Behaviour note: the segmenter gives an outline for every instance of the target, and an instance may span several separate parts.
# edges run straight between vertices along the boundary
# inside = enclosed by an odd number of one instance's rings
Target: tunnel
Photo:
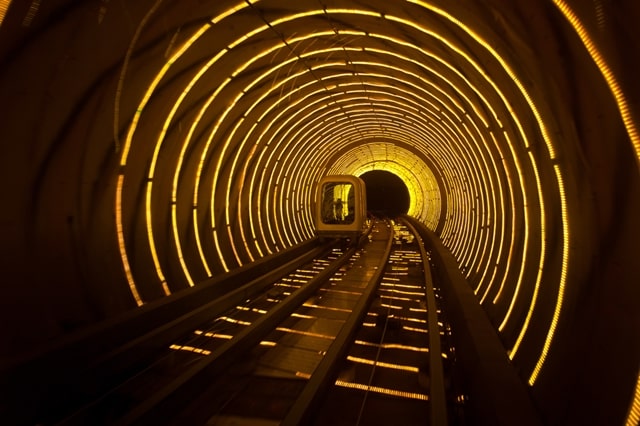
[[[636,26],[640,19],[640,3],[632,0],[576,0],[486,1],[212,0],[111,2],[107,1],[0,1],[0,128],[2,132],[2,293],[0,358],[6,363],[18,360],[96,324],[121,316],[315,237],[311,209],[318,180],[325,175],[346,174],[364,177],[385,173],[401,182],[407,204],[399,211],[415,218],[433,231],[453,257],[527,389],[544,425],[637,424],[640,419],[640,249],[640,136],[640,41]]]
[[[360,175],[366,186],[367,209],[372,212],[377,216],[394,218],[407,213],[410,202],[410,198],[407,187],[399,177],[390,172],[379,170],[373,170]]]

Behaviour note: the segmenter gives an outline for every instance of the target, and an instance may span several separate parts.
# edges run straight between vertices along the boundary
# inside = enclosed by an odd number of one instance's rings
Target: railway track
[[[366,316],[340,365],[337,378],[324,397],[322,403],[315,411],[314,425],[385,425],[392,424],[415,425],[433,425],[462,424],[462,419],[456,411],[456,390],[452,386],[452,367],[455,355],[450,338],[450,328],[441,310],[441,295],[438,287],[434,285],[430,271],[429,258],[416,231],[409,222],[394,223],[394,243],[388,259],[386,268]]]
[[[402,424],[447,424],[447,390],[451,383],[443,372],[454,356],[447,339],[449,331],[439,307],[438,290],[433,288],[428,265],[428,256],[409,224],[379,222],[375,223],[366,243],[345,249],[336,248],[311,257],[268,285],[261,284],[260,291],[250,292],[238,289],[236,297],[224,296],[226,303],[209,303],[197,309],[199,321],[196,327],[191,319],[176,332],[158,348],[157,338],[137,339],[124,345],[128,348],[117,361],[95,365],[119,365],[132,357],[131,352],[148,352],[143,346],[154,342],[153,356],[138,357],[135,369],[71,409],[38,419],[38,423],[71,425],[98,424],[258,424],[262,425],[277,424],[390,424],[402,419]]]

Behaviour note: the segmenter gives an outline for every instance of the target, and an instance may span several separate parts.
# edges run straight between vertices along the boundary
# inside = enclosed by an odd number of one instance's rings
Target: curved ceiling
[[[1,29],[22,40],[23,46],[4,50],[6,81],[16,80],[34,58],[59,65],[59,74],[45,75],[34,71],[28,90],[6,89],[9,97],[44,106],[44,96],[55,99],[56,108],[37,114],[7,134],[19,135],[31,119],[38,120],[35,138],[47,139],[35,151],[37,170],[31,203],[50,210],[34,212],[33,229],[52,241],[59,233],[47,225],[58,218],[76,227],[63,205],[79,209],[90,258],[117,259],[118,264],[102,259],[115,292],[142,305],[313,237],[312,208],[316,182],[324,175],[385,170],[400,176],[411,195],[409,213],[434,229],[457,260],[465,276],[493,320],[508,351],[530,383],[534,384],[554,341],[570,289],[586,275],[585,264],[596,242],[576,247],[592,220],[581,215],[585,202],[580,186],[583,149],[572,115],[576,112],[563,85],[570,71],[559,77],[547,71],[563,69],[563,52],[569,51],[605,106],[637,168],[640,157],[636,114],[630,106],[638,99],[622,77],[621,63],[596,48],[610,40],[597,31],[606,13],[561,0],[513,5],[507,1],[470,2],[428,1],[247,1],[167,2],[155,0],[119,8],[102,1],[98,11],[94,5],[11,5]],[[50,39],[60,39],[67,52],[52,49]],[[73,195],[47,195],[71,186]],[[77,236],[66,236],[71,250]],[[75,173],[81,184],[68,183]]]
[[[503,332],[512,358],[516,356],[532,323],[546,323],[550,333],[532,343],[539,355],[529,368],[532,383],[543,363],[562,310],[565,289],[573,261],[570,248],[574,233],[565,180],[570,170],[560,159],[574,154],[538,81],[541,71],[529,46],[517,52],[481,20],[469,18],[482,11],[453,9],[437,2],[411,1],[391,7],[387,2],[325,4],[314,1],[298,2],[295,9],[279,7],[277,3],[255,1],[219,4],[205,14],[174,20],[165,12],[161,23],[152,9],[138,27],[120,76],[116,102],[117,147],[120,163],[115,200],[117,235],[130,289],[139,304],[156,297],[150,287],[159,286],[166,295],[178,289],[295,244],[314,235],[311,212],[315,183],[323,174],[362,173],[376,166],[402,176],[414,195],[410,213],[427,222],[451,250],[482,303],[493,305],[499,332]],[[525,35],[507,24],[502,35],[516,43]],[[551,311],[538,307],[542,296],[553,304]],[[135,222],[121,214],[129,209],[138,211]],[[129,105],[122,98],[127,93],[139,102]],[[146,239],[144,253],[134,239]],[[155,270],[154,277],[137,272]]]

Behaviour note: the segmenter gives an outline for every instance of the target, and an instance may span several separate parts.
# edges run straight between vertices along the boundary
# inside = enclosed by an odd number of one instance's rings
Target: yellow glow
[[[511,218],[512,216],[511,224],[509,250],[506,264],[507,268],[503,275],[503,279],[500,285],[497,293],[492,302],[495,304],[500,300],[504,290],[508,273],[513,263],[512,259],[514,254],[513,250],[514,250],[516,230],[516,219],[515,212],[517,211],[514,196],[515,195],[512,184],[513,179],[509,171],[510,168],[504,159],[504,156],[501,155],[505,164],[503,168],[508,178],[507,180],[509,187],[509,193],[512,194],[510,198],[511,204]],[[507,139],[509,148],[512,144],[509,140],[508,133],[504,131],[503,135]],[[517,162],[519,178],[518,182],[522,185],[522,175],[520,172],[518,163]]]
[[[274,167],[271,171],[270,175],[268,179],[268,183],[265,183],[265,176],[263,174],[260,180],[259,187],[264,187],[265,184],[269,188],[275,188],[273,174]],[[279,153],[279,143],[284,143],[284,138],[282,138],[274,146],[267,158],[267,163],[272,163],[273,160],[277,164],[279,160],[274,160],[273,158],[278,151]],[[294,108],[307,97],[300,99],[296,102],[291,102],[279,113],[278,118],[287,113],[290,109]],[[269,233],[270,240],[277,244],[273,230],[270,222],[266,224]],[[258,215],[258,225],[261,230],[263,226],[262,221],[262,216]],[[265,146],[270,146],[273,141],[272,139],[264,143]],[[259,210],[263,198],[259,196],[258,201]],[[279,126],[283,128],[287,125],[286,121]],[[252,182],[255,176],[255,171],[252,177]],[[266,149],[261,155],[266,153]],[[276,196],[274,192],[274,201]],[[267,132],[268,128],[264,130]]]
[[[640,163],[640,136],[638,133],[637,127],[625,96],[613,72],[589,35],[586,29],[567,3],[563,0],[553,0],[554,3],[573,27],[606,81],[610,89],[616,100],[620,113],[633,147],[636,154],[636,161]]]
[[[251,218],[253,214],[250,204],[247,209],[243,209],[242,196],[239,196],[237,206],[237,220],[240,225],[241,238],[244,243],[246,252],[249,257],[250,262],[256,261],[251,252],[250,242],[254,242],[255,238],[249,240],[249,236],[245,233],[245,228],[242,224],[242,214],[248,212],[251,223]],[[258,146],[254,144],[248,155],[243,162],[244,166],[237,181],[239,184],[238,193],[241,194],[244,192],[244,186],[247,170]],[[248,137],[253,134],[254,129],[257,127],[258,123],[255,122],[240,145],[243,145]],[[234,163],[233,167],[235,167],[236,160],[239,156],[234,157]],[[227,189],[227,193],[231,193],[231,189],[228,185]],[[258,245],[256,244],[259,253],[261,253]],[[238,149],[239,152],[242,149]]]
[[[301,181],[313,182],[312,176],[323,174],[325,165],[320,155],[313,150],[328,152],[328,146],[337,151],[356,143],[365,138],[372,141],[358,150],[352,148],[340,161],[341,170],[349,169],[361,173],[386,167],[406,182],[412,195],[410,211],[434,229],[440,217],[441,197],[446,197],[448,213],[452,213],[453,217],[445,219],[445,228],[443,236],[459,262],[467,267],[467,277],[473,270],[480,274],[482,283],[489,274],[487,267],[491,269],[491,279],[485,290],[484,296],[493,291],[492,285],[498,271],[488,259],[493,259],[494,247],[497,251],[496,262],[502,262],[501,254],[510,245],[504,280],[513,268],[519,267],[521,277],[526,265],[512,265],[514,238],[505,231],[506,223],[494,224],[495,228],[501,227],[500,235],[489,242],[489,230],[482,230],[482,226],[490,222],[491,216],[500,214],[513,217],[511,227],[515,228],[515,220],[520,211],[516,211],[513,189],[522,191],[523,202],[526,207],[529,198],[525,186],[515,146],[505,135],[512,157],[503,160],[507,176],[509,172],[508,161],[515,161],[520,181],[514,176],[508,176],[511,206],[510,213],[507,208],[499,176],[496,182],[500,188],[498,197],[491,191],[489,201],[476,196],[487,188],[496,189],[492,176],[476,173],[466,160],[454,158],[443,148],[447,144],[453,145],[476,165],[488,164],[480,148],[483,143],[480,133],[472,135],[466,123],[461,123],[465,118],[465,108],[474,110],[478,126],[487,128],[491,117],[496,123],[500,124],[496,113],[477,87],[472,84],[455,66],[429,52],[401,40],[378,34],[369,34],[359,31],[338,31],[339,35],[359,37],[373,37],[391,41],[417,51],[438,63],[436,70],[426,67],[424,62],[414,59],[417,55],[402,56],[397,53],[407,49],[364,49],[373,54],[391,56],[395,62],[406,61],[413,65],[410,69],[421,68],[421,72],[410,74],[400,66],[383,68],[390,73],[383,78],[390,79],[391,75],[402,74],[397,77],[403,88],[423,86],[413,94],[392,94],[388,86],[372,84],[364,80],[368,74],[355,72],[350,78],[357,77],[363,89],[359,91],[341,83],[337,77],[334,85],[324,84],[338,74],[329,67],[345,68],[345,61],[308,65],[315,71],[323,69],[333,73],[330,77],[324,76],[304,85],[305,89],[313,83],[323,87],[314,94],[325,93],[316,104],[317,111],[308,110],[297,115],[296,109],[308,108],[305,102],[311,97],[297,87],[285,93],[285,84],[295,82],[298,75],[302,76],[308,70],[277,80],[274,75],[279,70],[285,70],[282,66],[275,65],[251,81],[230,103],[224,102],[226,108],[212,128],[201,155],[201,161],[197,171],[192,215],[196,242],[205,270],[211,275],[200,238],[205,238],[205,243],[212,235],[216,250],[224,269],[228,270],[226,259],[231,251],[237,263],[241,264],[241,250],[245,250],[250,258],[254,246],[260,257],[265,252],[271,253],[271,247],[281,248],[285,245],[290,245],[302,237],[311,226],[307,217],[307,224],[303,226],[303,219],[297,220],[298,206],[310,198],[311,188],[298,187],[296,182],[292,182],[292,177],[306,176]],[[197,126],[206,126],[200,121],[212,103],[221,101],[219,96],[221,88],[228,85],[230,78],[220,85],[201,110],[181,148],[175,171],[171,210],[173,233],[181,266],[188,282],[194,285],[183,257],[178,226],[177,196],[179,176],[183,166],[184,156],[193,142],[192,137]],[[206,71],[202,68],[180,96],[163,125],[161,134],[156,144],[149,172],[150,180],[147,184],[147,230],[153,257],[159,276],[163,279],[154,244],[150,207],[152,182],[155,175],[156,159],[164,140],[166,131],[173,122],[175,113],[186,95]],[[248,180],[249,203],[246,207],[247,213],[242,210],[244,201],[239,197],[236,207],[229,204],[233,182],[231,178],[219,185],[221,164],[231,164],[231,172],[234,182],[238,178],[235,172],[240,161],[247,157],[241,157],[245,144],[253,144],[249,158],[257,157],[253,164],[260,165],[253,170],[247,170],[247,162],[239,173],[243,187],[246,171],[250,173]],[[268,116],[273,124],[254,124],[238,145],[241,120],[260,105],[268,100],[270,104],[262,114],[261,119],[281,108],[283,113],[275,118]],[[289,15],[269,23],[272,27],[308,16],[316,16],[320,14],[343,14],[369,16],[378,19],[382,16],[378,13],[362,10],[336,9],[318,10]],[[256,59],[281,48],[288,43],[293,43],[322,35],[331,36],[331,31],[287,38],[286,44],[280,41],[250,60],[238,66],[230,75],[237,75],[251,65]],[[412,163],[409,158],[417,156],[408,149],[405,154],[399,154],[397,149],[388,140],[396,140],[420,153],[429,152],[431,160],[444,170],[429,170],[426,164]],[[217,161],[212,176],[212,191],[221,191],[217,198],[212,194],[199,194],[201,176],[209,171],[203,171],[206,160],[214,155],[218,156],[212,161]],[[197,204],[211,195],[211,213],[212,229],[199,230],[201,224],[197,220]],[[442,36],[430,32],[425,28],[417,28],[440,40],[472,64],[485,79],[497,90],[497,86],[482,72],[483,68]],[[263,90],[258,100],[249,105],[237,105],[246,92],[270,80],[273,82],[271,89]],[[312,61],[315,54],[327,57],[333,53],[344,52],[344,47],[318,49],[293,57],[287,63],[307,58]],[[268,26],[263,25],[252,29],[229,44],[228,49],[238,49],[244,41],[263,31],[268,31]],[[239,10],[248,7],[248,2],[239,3],[210,20],[214,25]],[[451,96],[450,92],[441,88],[424,77],[422,70],[438,77],[461,97]],[[121,220],[121,216],[118,220],[118,235],[124,266],[130,277]],[[241,106],[245,112],[229,134],[227,122],[234,114],[230,111]],[[237,221],[243,242],[233,239],[237,228],[231,229],[231,215],[237,206]],[[363,69],[385,66],[372,61],[353,61],[349,65]],[[515,140],[529,146],[517,117],[513,112],[513,120],[522,137]],[[464,184],[454,180],[463,166],[471,168],[464,172],[470,181]],[[447,192],[439,193],[438,183],[433,172],[450,186]],[[415,27],[417,22],[395,17],[381,17]],[[366,107],[364,102],[356,110],[355,97],[368,95]],[[136,126],[148,97],[142,102],[131,127]],[[479,212],[478,220],[463,217],[473,208]],[[466,96],[472,90],[485,104],[473,101]],[[223,208],[225,215],[225,224],[216,223],[216,215],[218,219]],[[441,10],[428,5],[426,6],[448,19],[452,18]],[[277,94],[279,89],[282,95],[277,101],[270,101],[267,97]],[[250,238],[248,228],[245,236],[245,214],[249,214]],[[457,21],[451,20],[473,36],[478,37]],[[531,226],[525,210],[524,224],[526,229]],[[537,260],[542,264],[545,253],[543,248]],[[455,75],[456,81],[448,81],[444,75]],[[505,109],[511,109],[502,93],[498,93],[505,102]],[[525,91],[524,96],[535,111],[535,107]],[[524,250],[528,250],[530,242],[525,236]],[[362,162],[364,152],[372,161]],[[132,276],[129,282],[133,293],[135,286]],[[508,322],[511,306],[502,323]],[[230,50],[225,50],[220,52],[214,61]],[[291,165],[300,169],[286,169],[283,165]],[[297,93],[304,94],[305,99],[295,98]],[[391,150],[390,153],[379,154],[378,150]],[[115,204],[121,208],[122,201],[119,197]],[[294,130],[279,133],[287,126]],[[502,285],[494,302],[498,300],[502,292]],[[266,215],[262,207],[266,202],[268,210]],[[317,110],[326,110],[328,114],[318,114]],[[295,111],[291,118],[279,120]],[[537,172],[535,160],[531,157],[532,165]],[[388,139],[374,140],[384,134]],[[486,268],[482,272],[479,267],[486,262]],[[446,67],[447,73],[435,71]],[[543,128],[547,145],[551,145]],[[496,53],[488,46],[489,51],[497,57]],[[281,150],[280,146],[287,146],[288,150]],[[488,155],[491,160],[495,164],[493,155]],[[426,2],[413,2],[424,6]],[[292,54],[296,55],[294,48],[290,47]],[[280,139],[272,142],[276,134]],[[372,87],[382,87],[378,92]],[[308,118],[310,123],[301,125]],[[523,337],[526,327],[520,331]],[[130,141],[125,148],[128,153]],[[352,51],[361,49],[348,47]],[[420,204],[424,200],[434,201]],[[263,131],[259,136],[253,133]],[[530,262],[536,262],[535,255]],[[222,188],[226,183],[226,193]],[[125,160],[128,154],[122,153]],[[541,239],[544,242],[544,229]],[[330,118],[335,120],[329,125]],[[227,203],[222,206],[222,199]],[[539,189],[540,203],[542,197]],[[305,169],[304,174],[298,172]],[[474,121],[471,126],[477,126]],[[553,158],[553,151],[549,148]]]
[[[415,327],[403,326],[403,330],[419,333],[423,333],[424,334],[428,333],[428,331],[427,329],[419,328]]]
[[[211,271],[206,260],[200,238],[200,233],[198,232],[198,228],[196,224],[198,223],[197,210],[197,205],[193,205],[192,214],[194,226],[194,235],[198,252],[205,268],[207,275],[210,276],[212,275]]]
[[[249,3],[255,3],[255,1],[251,2],[250,2],[242,1],[244,2],[239,2],[237,5],[226,10],[222,13],[216,16],[211,19],[211,23],[215,24],[218,23],[225,18],[235,13],[240,10],[245,8],[249,6]]]
[[[277,327],[276,330],[294,334],[304,335],[305,336],[314,337],[331,340],[335,339],[335,335],[330,335],[318,333],[308,332],[309,331],[297,330],[293,329],[284,327]]]
[[[124,174],[119,174],[116,189],[116,204],[115,208],[116,218],[116,228],[118,240],[118,244],[124,270],[132,295],[138,306],[140,306],[144,304],[139,294],[131,271],[127,254],[126,245],[124,237],[124,233],[122,223],[122,191],[124,179]]]
[[[203,355],[210,355],[211,351],[191,346],[185,346],[173,344],[170,347],[170,349],[177,350],[179,350],[191,352]]]
[[[529,308],[523,325],[513,347],[509,352],[509,357],[513,360],[527,331],[538,300],[538,294],[540,289],[543,269],[544,265],[546,249],[545,242],[541,241],[542,245],[538,268],[536,281],[534,286],[534,290],[529,303]],[[540,225],[544,230],[545,224],[545,208],[542,196],[540,196]],[[542,187],[538,170],[534,166],[534,173],[539,194],[542,194]],[[529,156],[533,157],[533,153],[529,152]]]
[[[2,25],[2,23],[7,12],[11,4],[12,0],[1,0],[0,3],[0,25]]]
[[[212,338],[217,338],[227,340],[233,339],[234,335],[216,333],[210,332],[204,332],[201,330],[197,330],[193,332],[195,333],[193,334],[201,335]]]
[[[180,247],[179,239],[180,239],[178,228],[177,220],[175,219],[177,215],[176,211],[177,207],[174,201],[171,206],[172,225],[172,229],[174,237],[174,241],[177,247],[177,256],[188,283],[192,288],[194,285],[194,283],[190,273],[188,271],[187,265],[186,265],[183,253]]]
[[[205,112],[208,108],[224,85],[221,86],[207,100],[199,111],[191,126],[183,142],[177,162],[173,179],[172,192],[172,203],[176,204],[180,172],[182,169],[185,155],[196,128]],[[202,76],[225,52],[222,51],[217,54],[203,67],[199,70],[187,85],[169,114],[157,143],[158,147],[161,144],[172,119],[176,112],[178,107],[197,82]],[[193,286],[193,280],[189,272],[186,264],[182,261],[183,257],[181,242],[179,236],[177,218],[177,209],[173,208],[171,217],[175,238],[176,250],[181,261],[181,265],[185,276],[190,285]],[[199,234],[196,220],[194,226],[199,252],[201,255],[201,261],[205,269],[207,276],[211,276],[211,272],[207,262],[203,254],[199,241]],[[194,197],[194,205],[197,205],[197,188]],[[199,181],[199,175],[196,181],[196,186]]]
[[[375,386],[368,385],[337,380],[335,383],[338,386],[370,392],[378,393],[407,399],[414,399],[419,400],[428,401],[429,399],[428,395],[424,394],[403,391]]]
[[[217,232],[215,228],[212,230],[215,248],[219,255],[222,251],[219,241]],[[229,268],[225,260],[221,255],[218,260],[220,261],[223,268],[225,272],[229,272]]]
[[[410,196],[410,205],[408,213],[413,216],[423,219],[434,227],[438,220],[440,213],[439,197],[432,197],[431,191],[437,191],[437,184],[433,173],[426,164],[417,162],[415,155],[397,145],[388,143],[370,143],[352,149],[344,154],[342,158],[347,159],[352,156],[357,159],[352,166],[346,167],[336,163],[335,168],[341,167],[347,173],[359,176],[370,170],[383,170],[388,171],[401,178],[407,186]],[[418,211],[416,203],[417,199],[426,199],[432,201],[428,211]],[[375,152],[384,152],[383,157]],[[404,165],[414,163],[411,168]]]
[[[369,48],[365,50],[393,56],[398,59],[412,63],[417,66],[424,69],[437,76],[442,81],[454,86],[453,82],[451,81],[435,69],[427,67],[424,63],[420,62],[408,57],[397,54],[384,50],[372,48]],[[464,108],[459,102],[435,84],[429,81],[419,77],[416,77],[424,83],[428,85],[440,93],[440,95],[449,100],[452,104],[456,106],[457,110],[463,112]],[[466,100],[469,106],[475,107],[474,103],[470,101],[463,91],[457,91],[456,94]],[[489,127],[483,114],[478,112],[476,116],[483,121],[484,127]],[[365,62],[353,62],[356,64],[366,65],[371,63]],[[435,97],[440,101],[443,99],[440,97]],[[375,63],[378,66],[383,66],[383,64]],[[459,76],[460,72],[456,72]],[[408,72],[404,69],[403,72]],[[456,121],[460,121],[457,118]]]
[[[561,234],[563,238],[562,267],[561,271],[557,298],[551,323],[538,361],[533,371],[530,376],[528,381],[530,385],[534,384],[544,364],[556,330],[563,305],[568,268],[569,261],[568,256],[571,238],[570,229],[566,204],[566,198],[561,172],[558,165],[555,163],[554,168],[557,178],[561,183],[559,186],[561,203],[562,225],[563,229]]]
[[[256,174],[257,170],[254,169],[251,177],[250,194],[253,192],[253,188],[257,186],[253,183],[256,178]],[[251,223],[250,223],[253,239],[255,239],[256,233],[255,229],[256,229],[251,215],[250,219]],[[262,196],[257,196],[258,211],[261,211]],[[264,116],[273,108],[277,107],[278,103],[266,110],[258,121],[261,121]],[[271,150],[268,161],[270,162],[272,157],[278,151],[277,147]],[[263,229],[262,216],[258,215],[258,228]],[[271,228],[270,222],[268,225],[272,241],[276,241]],[[254,106],[261,100],[269,95],[269,93],[263,93],[259,101],[254,104]],[[258,187],[263,188],[264,176],[263,174]],[[262,136],[269,130],[268,126],[263,132],[258,139],[258,141],[262,139]],[[263,150],[260,155],[258,161],[259,163],[261,161],[262,157],[267,151]],[[287,78],[287,80],[294,79],[298,76],[294,75]],[[286,83],[286,81],[282,81],[276,86],[280,86]],[[271,142],[267,142],[263,144],[268,147]],[[289,104],[286,108],[291,108],[295,106]],[[296,104],[302,102],[302,99],[298,99]],[[271,91],[277,89],[277,87],[272,87]],[[265,72],[260,78],[267,75]],[[280,115],[284,114],[286,111],[282,111]],[[265,238],[265,235],[262,231],[261,233]],[[245,141],[249,138],[248,134]],[[254,198],[251,194],[250,199]],[[255,84],[254,80],[251,84]],[[268,185],[272,185],[271,181]],[[251,105],[250,109],[253,108]]]
[[[179,58],[188,48],[195,41],[209,28],[208,24],[199,28],[188,41],[184,43],[163,67],[149,86],[132,119],[123,148],[120,159],[120,166],[123,167],[126,165],[130,148],[137,125],[143,110],[157,86],[168,70],[173,62]],[[126,246],[124,242],[122,220],[121,214],[116,214],[117,227],[118,231],[121,256],[130,287],[139,307],[142,303],[139,297],[137,290],[133,291],[136,285],[132,275],[126,254]],[[115,208],[117,212],[121,212],[122,206],[122,190],[124,179],[124,175],[120,173],[116,195]],[[146,214],[148,233],[152,254],[155,255],[155,245],[152,235],[150,217],[150,209],[147,205]],[[161,271],[156,256],[154,260],[165,294],[168,294],[168,287]],[[151,194],[147,194],[148,199]]]
[[[370,33],[369,36],[372,37],[384,39],[395,43],[418,51],[422,54],[438,61],[440,65],[445,66],[449,72],[454,74],[466,83],[468,87],[472,89],[476,96],[477,96],[483,101],[483,105],[490,111],[495,121],[500,123],[497,115],[494,110],[481,91],[474,86],[459,69],[454,66],[431,51],[427,51],[420,47],[397,38],[381,34],[374,33]],[[477,108],[475,103],[470,101],[467,97],[464,98],[468,101],[468,105],[474,110],[475,116],[479,117],[485,127],[489,127],[484,113],[481,109]],[[415,25],[409,21],[406,21],[399,18],[390,18],[411,26]],[[458,94],[463,94],[463,92],[459,90]],[[437,75],[441,76],[443,74],[439,73]]]
[[[496,179],[499,189],[499,210],[496,215],[496,220],[500,220],[499,236],[496,236],[496,240],[499,241],[498,247],[498,251],[496,255],[492,276],[487,285],[484,293],[481,298],[480,303],[483,304],[485,299],[489,293],[493,286],[495,277],[497,276],[498,264],[502,255],[502,251],[505,245],[505,226],[506,208],[504,196],[504,190],[502,186],[502,179],[498,176]],[[490,135],[493,142],[493,146],[498,149],[501,157],[504,158],[500,150],[493,131],[489,131]],[[496,164],[492,155],[489,156],[490,160],[491,158],[493,170],[498,170],[497,164]],[[509,192],[513,194],[513,190],[511,187],[511,181],[507,176],[507,180],[509,185]],[[508,169],[505,164],[503,168],[505,172],[508,176]],[[513,247],[513,238],[512,236],[510,246],[511,251]],[[504,273],[503,277],[507,276],[508,269]],[[512,211],[515,209],[512,201]],[[496,186],[492,184],[492,189]]]
[[[287,207],[288,209],[288,204]]]
[[[236,305],[236,309],[241,310],[254,312],[262,314],[266,314],[267,312],[266,310],[262,309],[255,308],[251,308],[243,306],[238,305],[237,307]]]
[[[636,383],[634,395],[632,402],[629,408],[626,421],[624,426],[635,426],[640,424],[640,373],[638,376]]]
[[[413,366],[390,363],[381,362],[365,358],[350,356],[347,356],[347,360],[352,362],[380,367],[398,370],[418,373],[419,369]]]
[[[351,312],[351,309],[341,308],[332,307],[319,305],[310,303],[309,302],[305,302],[302,306],[308,307],[326,310],[342,312],[347,312],[347,313]]]
[[[228,77],[203,104],[189,129],[181,148],[174,175],[172,189],[172,202],[177,203],[177,193],[180,173],[186,152],[192,139],[195,130],[201,121],[204,114],[220,92],[230,80]],[[208,276],[212,275],[210,268],[204,254],[200,239],[200,235],[197,218],[197,207],[199,196],[199,191],[200,175],[202,168],[199,167],[196,174],[193,198],[193,219],[195,239],[202,264]],[[216,55],[203,67],[195,74],[198,78],[224,54],[223,50]],[[177,217],[173,213],[172,218],[173,227],[177,227]],[[176,245],[178,253],[182,252],[180,240],[178,238]],[[196,79],[193,79],[189,84],[189,89],[194,86]],[[191,277],[187,269],[183,269],[186,277]],[[204,161],[204,157],[200,157],[201,165]],[[208,143],[204,150],[208,151]]]
[[[170,293],[158,258],[153,235],[153,230],[151,214],[152,209],[151,204],[152,187],[153,181],[149,180],[147,182],[145,215],[147,224],[147,234],[150,250],[155,267],[157,276],[161,283],[162,284],[165,295],[169,295]]]
[[[391,343],[385,343],[381,344],[368,342],[366,341],[356,340],[355,343],[364,346],[368,346],[385,349],[399,349],[408,351],[426,353],[430,350],[426,347],[410,346],[401,344]]]
[[[217,318],[219,320],[231,323],[248,326],[251,325],[251,322],[240,320],[230,317],[226,316],[222,316]]]
[[[248,39],[253,36],[269,28],[268,24],[262,26],[258,27],[243,35],[230,44],[228,45],[227,50],[231,50],[235,47]],[[232,72],[232,77],[235,76]]]
[[[122,166],[126,165],[130,148],[134,134],[136,130],[138,122],[144,109],[156,88],[171,66],[175,62],[180,58],[197,39],[209,29],[210,25],[207,23],[199,28],[172,56],[163,66],[147,89],[143,98],[136,110],[126,138],[121,156],[120,165]]]
[[[536,107],[522,83],[517,79],[515,74],[503,58],[495,51],[491,45],[487,43],[472,30],[454,17],[450,15],[443,10],[421,0],[407,0],[434,12],[450,21],[462,29],[485,47],[495,59],[499,61],[502,67],[510,76],[527,102],[532,112],[535,117],[549,153],[552,159],[556,158],[555,150],[547,131],[546,127]],[[529,382],[533,382],[546,357],[546,353],[550,343],[550,336],[554,334],[551,330],[545,343],[541,356]],[[563,258],[563,271],[565,274],[569,264],[568,253],[568,246],[565,239]],[[560,193],[564,195],[564,190],[562,178],[558,169],[556,168],[557,181]],[[484,71],[473,61],[469,57],[468,62],[473,65],[481,75],[485,75]],[[559,293],[555,317],[559,314],[562,297]],[[450,48],[464,56],[464,54],[445,40],[441,40]],[[566,211],[566,206],[564,196],[560,197],[562,202],[561,209],[564,215]],[[564,274],[560,279],[560,293],[564,291],[564,281],[565,279]],[[529,226],[526,209],[524,209],[525,219],[524,229],[527,230]],[[421,27],[414,22],[413,26],[426,33],[431,34],[428,30]],[[541,241],[545,241],[546,236],[541,231]],[[506,324],[508,313],[502,323],[502,328]],[[522,129],[517,120],[515,120],[521,133]],[[524,244],[525,251],[529,245]],[[501,93],[496,87],[496,93]],[[516,288],[517,289],[520,282],[520,277]],[[517,161],[517,156],[512,157]],[[521,173],[519,167],[517,172]],[[512,305],[508,310],[511,311]],[[527,205],[526,199],[524,205]],[[521,276],[523,267],[521,267]]]

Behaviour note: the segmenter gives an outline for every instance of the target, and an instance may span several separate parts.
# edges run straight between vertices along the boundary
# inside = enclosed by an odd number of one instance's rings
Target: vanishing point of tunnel
[[[360,176],[366,184],[367,208],[373,213],[377,213],[378,216],[393,218],[407,213],[409,206],[409,193],[407,187],[401,179],[392,173],[386,171],[376,170],[372,170]]]
[[[367,182],[370,210],[389,216],[408,214],[433,231],[452,256],[520,380],[524,384],[543,423],[551,425],[636,424],[640,421],[640,221],[640,36],[640,2],[633,0],[463,0],[371,0],[266,0],[14,1],[0,1],[0,81],[2,286],[0,322],[0,359],[3,369],[87,330],[137,311],[315,237],[312,209],[317,182],[325,175],[357,175]],[[469,336],[480,347],[483,337]]]

